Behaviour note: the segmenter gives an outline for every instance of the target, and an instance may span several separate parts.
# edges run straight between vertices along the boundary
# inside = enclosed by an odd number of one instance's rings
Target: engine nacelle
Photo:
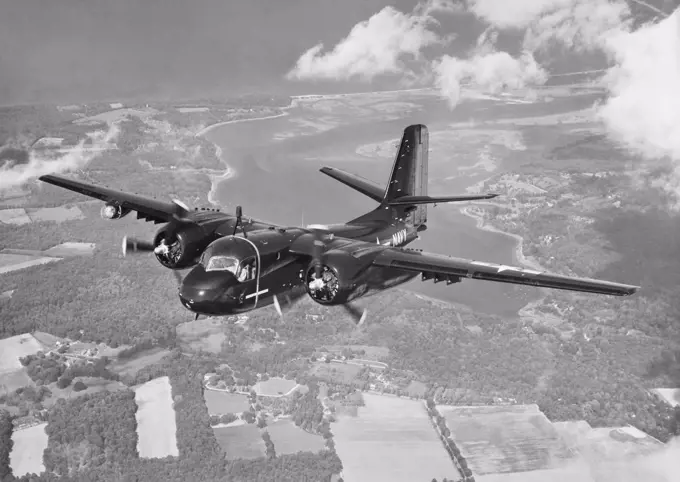
[[[305,286],[308,294],[315,302],[325,305],[336,305],[345,303],[353,298],[357,287],[357,278],[367,264],[345,252],[330,250],[324,256],[320,278],[316,278],[315,267],[312,262],[303,273]]]
[[[180,269],[190,267],[196,264],[202,252],[212,240],[203,231],[198,225],[191,223],[183,223],[181,224],[169,225],[162,228],[158,231],[154,239],[154,253],[159,262],[164,266],[171,269]]]
[[[102,208],[100,213],[102,218],[111,220],[115,219],[119,219],[125,216],[131,212],[131,210],[127,208],[124,208],[117,204],[111,203],[106,203]]]

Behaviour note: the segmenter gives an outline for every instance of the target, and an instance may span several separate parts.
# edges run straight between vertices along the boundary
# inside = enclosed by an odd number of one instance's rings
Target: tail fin
[[[382,203],[383,206],[398,206],[402,208],[412,207],[408,216],[415,227],[425,224],[427,220],[427,203],[420,203],[416,206],[411,202],[401,202],[413,198],[427,199],[428,179],[428,161],[429,135],[427,127],[421,124],[409,126],[404,130],[399,148],[395,158],[392,170]]]
[[[416,228],[424,229],[427,221],[427,204],[465,201],[495,198],[496,194],[446,196],[428,197],[428,161],[429,139],[428,128],[420,123],[405,128],[393,165],[388,184],[384,190],[377,185],[359,176],[338,169],[327,167],[321,168],[322,172],[380,203],[377,209],[358,218],[349,221],[350,224],[379,220],[392,223],[398,220]]]

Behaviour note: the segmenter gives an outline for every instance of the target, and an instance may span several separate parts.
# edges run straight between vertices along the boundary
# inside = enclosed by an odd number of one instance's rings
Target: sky
[[[143,0],[23,0],[19,1],[1,0],[0,5],[0,104],[50,101],[87,100],[131,95],[188,97],[214,92],[242,93],[261,90],[304,92],[307,85],[285,81],[284,75],[307,48],[319,42],[332,43],[339,41],[350,27],[385,7],[389,3],[382,0],[288,0],[284,3],[270,0]],[[400,0],[391,3],[396,8],[410,10],[414,2]]]
[[[544,84],[552,74],[608,67],[600,83],[608,96],[597,112],[612,138],[647,159],[671,158],[674,162],[662,184],[677,195],[680,208],[680,14],[677,0],[424,0],[345,0],[288,0],[284,3],[267,0],[59,0],[1,0],[0,5],[0,104],[167,98],[178,99],[262,92],[290,94],[326,93],[434,86],[453,110],[459,104],[461,84],[492,92],[508,87],[530,89]]]

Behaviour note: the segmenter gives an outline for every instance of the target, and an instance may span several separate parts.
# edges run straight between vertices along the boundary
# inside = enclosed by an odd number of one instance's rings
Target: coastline
[[[241,119],[237,119],[215,123],[208,126],[202,129],[194,135],[197,137],[205,135],[215,128],[230,124],[237,123],[277,118],[289,115],[285,110],[289,109],[293,106],[291,102],[291,106],[287,106],[280,109],[285,111],[279,114],[278,114],[261,117],[257,117]]]
[[[338,94],[319,94],[291,96],[291,101],[290,105],[279,108],[282,112],[278,114],[261,117],[256,117],[218,122],[205,127],[193,135],[196,137],[204,137],[215,129],[227,125],[237,123],[273,119],[288,116],[291,109],[298,107],[300,103],[307,101],[312,101],[342,97],[359,96],[382,94],[393,94],[426,91],[433,90],[430,88],[425,88],[421,89],[407,89],[388,91],[380,91]],[[223,155],[223,151],[219,144],[206,138],[207,140],[215,145],[217,155],[227,171],[220,175],[208,175],[211,182],[211,188],[208,194],[208,202],[214,206],[219,207],[219,204],[216,198],[217,189],[219,184],[235,176],[236,172],[228,163]]]
[[[516,234],[503,231],[488,224],[485,224],[483,218],[471,212],[468,207],[461,207],[459,212],[475,220],[478,229],[505,235],[514,238],[517,242],[514,252],[515,254],[515,259],[519,264],[532,269],[542,271],[546,270],[536,262],[528,259],[523,253],[523,242],[524,240],[522,236]]]
[[[541,265],[534,261],[529,260],[523,253],[523,244],[524,240],[522,236],[513,233],[509,233],[496,228],[489,224],[485,224],[483,218],[471,212],[468,207],[461,207],[460,212],[464,215],[469,217],[475,220],[478,229],[501,234],[511,237],[517,241],[514,252],[516,262],[525,267],[540,271],[546,271]],[[521,321],[527,320],[531,323],[537,319],[536,308],[542,304],[546,296],[541,296],[537,299],[530,301],[518,310],[517,315]],[[487,204],[494,204],[492,203],[484,203]]]

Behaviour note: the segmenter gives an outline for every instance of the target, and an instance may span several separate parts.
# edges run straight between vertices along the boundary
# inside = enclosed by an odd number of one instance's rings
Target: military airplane
[[[106,219],[120,219],[135,210],[138,219],[164,224],[150,242],[123,237],[123,254],[152,252],[162,265],[172,270],[193,269],[182,279],[176,270],[181,304],[196,315],[218,316],[243,313],[273,304],[282,317],[281,298],[289,305],[306,294],[321,305],[343,305],[357,323],[363,323],[367,312],[352,305],[352,301],[407,282],[420,275],[423,281],[458,283],[464,279],[483,280],[619,296],[633,295],[640,287],[599,280],[563,276],[535,270],[429,253],[407,247],[427,228],[427,205],[495,198],[497,194],[438,196],[428,196],[428,128],[424,125],[411,125],[404,130],[387,186],[382,187],[362,177],[331,167],[320,168],[321,172],[380,203],[375,209],[343,224],[285,227],[242,216],[242,207],[237,206],[235,215],[224,213],[217,209],[191,209],[179,200],[161,201],[55,175],[43,175],[41,181],[105,201],[101,214]]]

